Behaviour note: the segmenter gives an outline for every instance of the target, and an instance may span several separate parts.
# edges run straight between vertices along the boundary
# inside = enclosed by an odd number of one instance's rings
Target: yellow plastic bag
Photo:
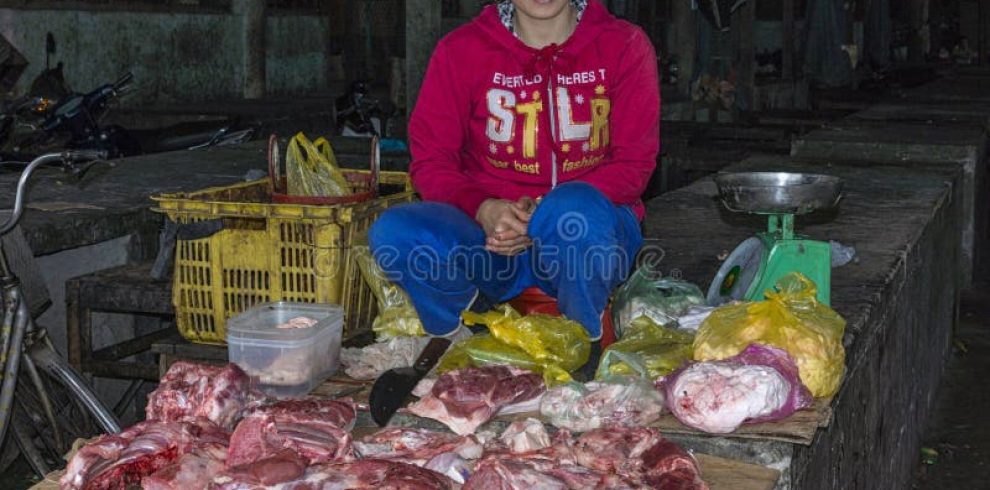
[[[453,346],[441,362],[438,371],[443,372],[468,365],[509,364],[543,374],[547,384],[552,386],[561,383],[571,381],[570,371],[576,370],[587,362],[590,354],[590,338],[580,323],[561,317],[539,314],[523,316],[505,304],[497,310],[482,314],[466,312],[462,315],[465,325],[483,324],[488,326],[490,335],[480,335],[467,339]]]
[[[700,361],[724,359],[736,355],[752,343],[770,344],[784,349],[796,360],[802,381],[815,397],[827,397],[837,393],[845,368],[845,355],[842,339],[846,321],[833,310],[817,301],[815,283],[799,273],[793,273],[781,278],[776,285],[776,291],[767,291],[765,301],[727,305],[716,309],[702,324],[694,342],[694,358]]]
[[[687,361],[692,360],[694,332],[658,325],[647,316],[642,316],[628,324],[624,338],[610,345],[603,354],[596,373],[596,379],[602,380],[614,376],[634,375],[652,380],[668,374]]]
[[[315,143],[310,141],[301,131],[289,141],[285,159],[287,190],[290,195],[318,197],[337,197],[346,195],[351,193],[351,186],[337,165],[336,159],[329,142],[324,138],[319,138]]]
[[[366,283],[371,289],[377,301],[378,314],[371,325],[378,341],[384,341],[395,337],[410,336],[426,336],[421,322],[407,294],[397,285],[389,281],[375,260],[367,245],[367,239],[365,235],[355,240],[355,245],[352,249],[353,256],[358,265],[359,270]]]

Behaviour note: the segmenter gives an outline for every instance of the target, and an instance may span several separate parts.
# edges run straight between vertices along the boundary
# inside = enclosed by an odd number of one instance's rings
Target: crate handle
[[[380,141],[378,135],[373,135],[371,143],[370,172],[371,179],[370,188],[373,198],[378,196],[380,164],[380,155],[381,151],[380,146]]]
[[[284,186],[281,177],[281,157],[280,146],[278,140],[278,135],[275,133],[271,133],[268,144],[268,164],[270,193],[283,192]]]

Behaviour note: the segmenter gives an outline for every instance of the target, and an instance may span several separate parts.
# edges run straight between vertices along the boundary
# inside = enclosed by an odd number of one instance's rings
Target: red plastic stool
[[[558,308],[556,299],[548,295],[537,287],[529,287],[516,297],[509,301],[510,306],[523,315],[527,315],[537,313],[555,316],[560,316],[561,314]],[[611,304],[607,305],[603,316],[601,346],[603,350],[616,340],[611,317]]]

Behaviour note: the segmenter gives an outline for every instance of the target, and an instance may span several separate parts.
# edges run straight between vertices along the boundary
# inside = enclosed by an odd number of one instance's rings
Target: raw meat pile
[[[666,394],[668,406],[673,414],[684,424],[709,433],[729,433],[738,428],[741,424],[783,419],[796,411],[810,406],[813,400],[809,391],[800,381],[798,369],[792,358],[782,349],[760,344],[752,344],[738,355],[721,361],[703,362],[693,364],[681,369],[662,379],[659,384]]]
[[[252,390],[249,377],[236,365],[231,363],[224,366],[213,366],[180,361],[173,364],[160,381],[158,388],[149,395],[146,411],[146,420],[177,421],[192,417],[203,417],[228,430],[232,430],[243,409],[252,403],[261,399],[261,395]]]
[[[139,482],[145,490],[197,490],[209,488],[241,489],[258,488],[295,481],[329,479],[328,472],[347,467],[326,466],[322,463],[352,461],[350,433],[356,417],[355,405],[350,401],[297,400],[266,403],[251,387],[247,376],[234,365],[219,367],[177,362],[163,378],[159,388],[149,396],[147,420],[116,435],[105,435],[86,445],[72,458],[60,483],[61,490],[122,490]],[[388,481],[402,482],[403,476],[429,471],[417,468],[404,470],[395,463],[383,464],[371,468],[366,465],[346,476],[370,488]]]
[[[443,374],[425,392],[421,399],[408,407],[409,411],[416,415],[437,420],[448,426],[451,430],[460,435],[472,434],[481,425],[488,421],[507,406],[535,400],[545,391],[544,379],[538,374],[509,366],[488,366],[459,369]]]
[[[170,486],[172,481],[186,481],[203,488],[209,481],[209,473],[195,471],[195,466],[200,465],[207,469],[222,469],[227,450],[228,434],[210,421],[203,419],[189,419],[189,421],[173,422],[145,421],[117,434],[104,435],[80,449],[68,464],[65,474],[60,481],[60,490],[93,490],[122,489],[142,481],[143,477],[149,477],[149,484],[144,488],[169,489],[182,487]]]
[[[707,490],[707,486],[700,478],[697,466],[693,458],[676,445],[662,438],[656,429],[636,428],[617,428],[592,430],[573,440],[566,431],[558,432],[553,445],[536,451],[519,453],[509,452],[491,452],[478,462],[473,473],[463,486],[463,490],[500,489],[510,490],[549,489],[634,489],[651,488],[673,490]]]
[[[457,487],[451,480],[433,471],[408,464],[386,460],[366,459],[350,462],[313,465],[305,469],[302,475],[294,479],[273,484],[263,484],[245,479],[239,479],[224,475],[214,480],[211,490],[260,490],[264,489],[291,490],[346,489],[350,490],[377,489],[410,490],[452,490]]]
[[[350,432],[353,427],[357,412],[352,402],[346,401],[318,400],[285,400],[252,410],[239,423],[231,436],[228,464],[232,466],[241,465],[273,456],[283,449],[290,449],[301,456],[310,464],[344,460],[351,453]]]

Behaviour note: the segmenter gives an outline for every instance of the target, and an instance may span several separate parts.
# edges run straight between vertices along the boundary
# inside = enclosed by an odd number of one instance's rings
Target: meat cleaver
[[[374,421],[380,426],[385,426],[411,393],[419,382],[433,367],[451,344],[451,340],[444,338],[432,338],[421,353],[412,367],[394,368],[383,373],[375,382],[370,392],[369,399],[370,412]]]

